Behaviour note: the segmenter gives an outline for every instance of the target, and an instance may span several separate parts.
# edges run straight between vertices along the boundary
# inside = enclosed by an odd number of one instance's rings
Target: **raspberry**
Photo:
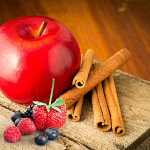
[[[15,143],[20,140],[21,136],[20,130],[15,126],[9,126],[5,129],[4,134],[4,140],[8,142]]]
[[[36,128],[34,122],[29,118],[25,118],[21,120],[17,126],[19,128],[22,135],[26,135],[31,134],[36,131]]]

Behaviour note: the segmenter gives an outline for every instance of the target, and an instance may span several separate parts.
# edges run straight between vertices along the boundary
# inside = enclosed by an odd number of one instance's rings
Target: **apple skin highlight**
[[[20,104],[24,105],[28,105],[32,104],[32,101],[40,101],[48,104],[51,89],[52,79],[53,77],[55,80],[55,84],[53,96],[53,101],[57,98],[66,90],[71,86],[72,80],[79,68],[81,59],[79,47],[75,39],[70,31],[63,25],[57,21],[47,17],[39,16],[26,16],[28,17],[23,17],[12,20],[6,23],[0,27],[0,89],[5,96],[14,102]],[[47,21],[47,26],[40,37],[35,37],[38,30],[40,26],[43,21]]]

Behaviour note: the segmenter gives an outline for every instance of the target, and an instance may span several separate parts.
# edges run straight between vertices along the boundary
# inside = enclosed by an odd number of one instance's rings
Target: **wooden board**
[[[8,143],[3,140],[3,132],[6,127],[12,123],[10,119],[11,111],[9,110],[17,110],[21,109],[23,111],[25,108],[19,105],[13,103],[6,98],[1,94],[0,95],[0,141],[1,149],[14,149],[12,148],[21,149],[34,149],[38,148],[39,149],[46,150],[47,148],[63,150],[66,148],[75,150],[80,149],[100,150],[101,149],[111,149],[115,150],[120,149],[133,149],[140,145],[144,140],[150,136],[150,82],[141,79],[126,73],[117,70],[114,74],[117,91],[118,95],[124,123],[126,131],[125,135],[120,137],[115,136],[112,131],[106,132],[101,132],[96,129],[94,124],[92,108],[91,104],[90,93],[85,96],[81,117],[81,120],[78,122],[71,122],[67,121],[65,125],[59,130],[60,135],[57,141],[49,142],[47,146],[39,147],[33,143],[33,135],[23,136],[20,142],[14,144]]]

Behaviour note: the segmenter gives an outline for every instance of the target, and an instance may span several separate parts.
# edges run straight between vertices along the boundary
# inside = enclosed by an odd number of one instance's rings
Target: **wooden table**
[[[150,0],[126,0],[122,1],[118,0],[53,0],[27,0],[29,1],[21,0],[1,0],[0,7],[0,25],[12,19],[23,16],[36,15],[41,15],[51,17],[63,23],[73,33],[79,44],[82,53],[85,53],[88,48],[94,49],[96,54],[95,59],[101,62],[105,61],[109,57],[120,49],[127,47],[132,53],[132,59],[127,64],[120,68],[122,70],[144,79],[150,80],[150,68],[149,70],[150,62],[149,60],[150,56],[150,29],[149,31],[150,23]],[[142,80],[138,78],[119,71],[115,72],[115,73],[115,80],[126,132],[124,136],[120,137],[116,137],[112,132],[101,132],[96,130],[94,123],[90,97],[87,95],[84,103],[80,122],[71,123],[67,122],[64,127],[60,129],[60,136],[56,141],[50,142],[46,146],[42,147],[36,146],[33,141],[33,135],[27,136],[23,136],[21,140],[16,144],[6,143],[3,139],[3,131],[7,126],[12,124],[10,117],[13,111],[20,109],[23,111],[26,108],[12,103],[1,94],[0,95],[0,150],[11,149],[11,150],[32,149],[47,150],[45,149],[60,150],[68,149],[71,150],[79,150],[122,149],[133,149],[135,148],[139,150],[150,148],[150,144],[148,144],[150,140],[150,91],[150,82]]]
[[[96,53],[95,59],[101,62],[105,60],[117,51],[122,48],[127,47],[132,53],[132,60],[126,65],[121,68],[122,70],[147,80],[150,80],[150,68],[149,70],[150,62],[150,23],[150,0],[27,0],[29,1],[21,0],[1,0],[0,7],[0,25],[12,19],[23,16],[36,15],[41,15],[51,17],[61,22],[72,31],[78,42],[83,54],[88,48],[94,49]]]
[[[22,136],[21,140],[15,144],[9,143],[4,141],[3,136],[3,132],[5,128],[9,125],[13,125],[12,121],[11,121],[10,117],[13,111],[19,110],[24,111],[25,107],[13,103],[7,99],[0,93],[0,150],[11,150],[18,149],[16,150],[28,149],[32,149],[45,150],[49,149],[54,150],[67,150],[65,149],[74,150],[125,150],[123,149],[132,150],[134,149],[141,150],[150,148],[150,91],[150,82],[146,81],[136,77],[120,71],[116,71],[114,74],[115,81],[121,110],[124,124],[126,132],[123,136],[119,137],[115,136],[112,131],[106,132],[102,132],[96,129],[93,118],[93,114],[91,102],[90,93],[85,96],[81,116],[80,122],[71,122],[67,121],[65,125],[59,130],[60,135],[58,139],[54,141],[49,141],[47,145],[40,147],[35,144],[33,140],[34,136],[37,132],[31,135],[26,136]],[[146,143],[142,144],[145,140]]]

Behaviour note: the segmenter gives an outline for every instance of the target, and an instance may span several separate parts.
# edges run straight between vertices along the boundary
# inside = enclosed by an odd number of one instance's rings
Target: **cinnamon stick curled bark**
[[[95,124],[97,129],[101,131],[106,131],[110,130],[111,126],[111,121],[109,112],[107,104],[104,93],[101,81],[96,87],[92,89],[92,101],[93,111]],[[95,69],[99,66],[98,64],[94,64],[93,67]]]
[[[73,122],[81,120],[80,119],[80,117],[82,108],[83,100],[85,98],[81,97],[78,101],[67,110],[67,118],[68,120]]]
[[[90,49],[88,49],[84,56],[83,55],[82,62],[80,68],[78,72],[74,78],[72,84],[76,86],[78,88],[82,88],[84,87],[88,77],[90,70],[91,67],[93,62],[94,56],[95,55],[94,50]]]
[[[97,87],[92,90],[92,102],[94,117],[95,124],[97,129],[101,131],[107,131],[111,129],[111,123],[110,116],[106,101],[103,91],[102,85],[101,82],[97,85]]]
[[[126,48],[119,51],[107,60],[101,65],[97,68],[92,71],[91,72],[85,85],[83,88],[79,89],[75,87],[72,88],[66,92],[60,97],[65,100],[65,108],[67,109],[72,105],[81,97],[87,93],[95,87],[95,86],[106,78],[119,67],[121,66],[128,61],[131,55],[129,51]]]
[[[125,129],[124,127],[122,118],[120,108],[118,99],[116,90],[114,81],[113,76],[114,75],[110,75],[108,78],[103,81],[103,85],[104,91],[106,98],[108,106],[111,116],[112,125],[112,129],[115,135],[120,136],[124,134],[125,133]]]

